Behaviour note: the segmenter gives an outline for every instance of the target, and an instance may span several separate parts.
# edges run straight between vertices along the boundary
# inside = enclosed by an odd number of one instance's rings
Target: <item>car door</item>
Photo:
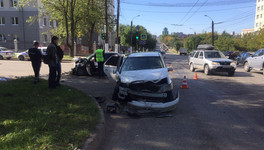
[[[252,57],[253,58],[249,58],[248,60],[250,67],[255,68],[256,69],[258,65],[257,64],[258,57],[261,51],[260,50],[256,52]]]
[[[196,52],[193,57],[192,59],[194,60],[192,61],[194,66],[194,68],[198,68],[199,66],[197,62],[199,55],[200,51],[196,51]]]
[[[264,56],[264,50],[260,50],[260,52],[256,58],[255,61],[256,59],[255,64],[256,67],[254,68],[259,69],[263,69],[263,62],[264,58],[263,60]]]
[[[117,81],[116,71],[117,71],[118,62],[120,62],[120,57],[122,56],[118,55],[114,55],[110,57],[104,64],[104,72],[107,76],[110,81]]]
[[[197,65],[199,69],[203,69],[204,61],[204,54],[202,50],[199,54],[198,58],[197,59]]]

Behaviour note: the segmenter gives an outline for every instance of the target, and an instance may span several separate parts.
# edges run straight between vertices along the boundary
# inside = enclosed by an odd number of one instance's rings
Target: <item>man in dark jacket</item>
[[[47,58],[49,69],[49,88],[54,89],[56,88],[56,67],[58,62],[57,49],[58,41],[59,41],[58,37],[54,36],[53,35],[52,40],[47,49]]]
[[[56,85],[59,86],[60,85],[61,73],[61,62],[63,58],[64,54],[64,53],[61,48],[60,46],[56,45],[57,51],[58,61],[56,66],[57,76],[56,81]]]
[[[35,82],[35,84],[39,82],[39,75],[41,64],[41,60],[42,56],[41,52],[38,48],[39,44],[38,42],[34,42],[34,48],[30,48],[28,52],[32,65],[34,71],[35,77],[34,84]]]

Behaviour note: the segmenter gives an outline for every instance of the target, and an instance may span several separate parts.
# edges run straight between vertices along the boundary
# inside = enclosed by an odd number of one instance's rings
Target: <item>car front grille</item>
[[[222,65],[230,65],[232,63],[230,62],[219,62],[221,66]]]

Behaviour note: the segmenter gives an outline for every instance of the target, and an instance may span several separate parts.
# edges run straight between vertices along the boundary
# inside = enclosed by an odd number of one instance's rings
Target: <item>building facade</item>
[[[6,47],[10,49],[14,49],[14,40],[16,39],[18,42],[18,48],[21,49],[26,49],[33,46],[32,45],[33,41],[35,40],[39,41],[40,39],[39,23],[27,23],[27,20],[31,17],[29,16],[34,16],[38,15],[38,9],[33,7],[19,7],[18,4],[18,0],[0,0],[0,45]]]
[[[258,31],[259,29],[264,27],[264,0],[257,0],[256,3],[256,7],[255,20],[254,31]]]

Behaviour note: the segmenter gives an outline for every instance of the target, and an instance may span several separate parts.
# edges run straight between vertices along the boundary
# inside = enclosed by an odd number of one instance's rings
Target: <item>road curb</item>
[[[89,95],[94,102],[96,103],[99,110],[100,115],[100,119],[98,125],[96,126],[96,130],[91,134],[89,138],[85,140],[85,142],[82,147],[81,150],[97,150],[99,147],[105,136],[105,130],[106,126],[105,123],[105,119],[103,110],[93,96]]]

